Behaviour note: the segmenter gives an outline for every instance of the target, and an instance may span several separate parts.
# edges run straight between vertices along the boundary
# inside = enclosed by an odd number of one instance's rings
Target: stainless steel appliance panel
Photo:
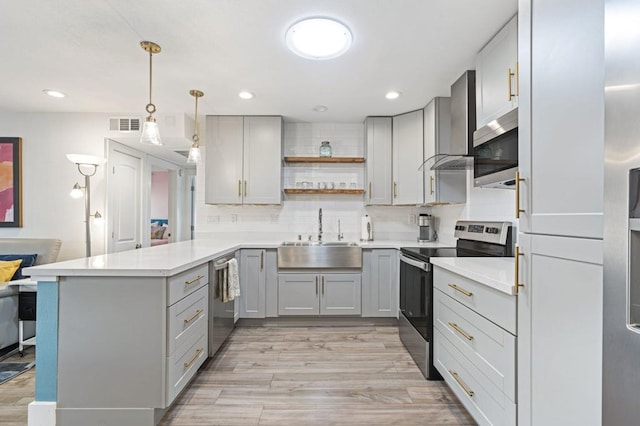
[[[631,250],[631,236],[635,231],[633,197],[639,194],[630,194],[630,170],[640,168],[640,101],[640,86],[637,82],[640,74],[640,36],[637,30],[637,24],[640,20],[640,11],[636,0],[607,0],[605,6],[605,85],[604,224],[603,386],[603,425],[614,426],[638,424],[640,417],[640,405],[637,400],[640,389],[640,329],[631,325],[630,310],[630,291],[629,273],[640,268],[640,256],[635,247]]]
[[[277,249],[278,265],[278,269],[291,268],[353,268],[362,269],[362,248],[356,244],[350,243],[325,243],[309,245],[310,244],[290,245],[285,243]]]
[[[221,283],[226,273],[225,269],[229,266],[218,266],[226,263],[227,259],[224,259],[219,259],[211,263],[210,272],[209,299],[210,303],[209,314],[209,357],[213,356],[220,348],[235,327],[234,319],[235,301],[231,301],[223,303],[220,296],[221,292]]]

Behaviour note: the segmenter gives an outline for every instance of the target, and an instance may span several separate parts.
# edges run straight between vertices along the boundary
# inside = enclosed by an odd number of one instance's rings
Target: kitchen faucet
[[[322,242],[322,208],[320,208],[319,211],[319,229],[318,238],[318,242]]]

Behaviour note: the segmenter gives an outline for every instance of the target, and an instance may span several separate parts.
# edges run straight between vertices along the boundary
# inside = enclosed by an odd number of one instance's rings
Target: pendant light
[[[195,98],[195,114],[194,133],[192,137],[193,143],[189,151],[187,162],[190,163],[199,163],[201,158],[200,147],[199,149],[198,109],[198,98],[204,96],[204,93],[201,91],[193,89],[188,93]]]
[[[143,125],[142,133],[139,141],[144,144],[157,145],[162,145],[162,143],[159,132],[158,125],[153,115],[156,111],[156,107],[152,102],[152,58],[153,54],[161,53],[161,47],[156,43],[149,41],[142,41],[140,44],[143,50],[149,53],[149,102],[146,106],[146,110],[149,115],[146,119]]]

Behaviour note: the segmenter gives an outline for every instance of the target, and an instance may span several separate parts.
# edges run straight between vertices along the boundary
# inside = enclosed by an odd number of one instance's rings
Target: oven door
[[[431,341],[431,332],[429,329],[430,304],[432,295],[432,275],[430,264],[401,255],[400,258],[400,310],[404,316],[426,341]]]

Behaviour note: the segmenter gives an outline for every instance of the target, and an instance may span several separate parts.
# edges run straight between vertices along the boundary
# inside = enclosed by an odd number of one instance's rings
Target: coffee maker
[[[435,219],[432,215],[426,214],[419,214],[418,219],[419,232],[418,241],[419,243],[435,241],[437,238],[437,234],[435,230]]]

